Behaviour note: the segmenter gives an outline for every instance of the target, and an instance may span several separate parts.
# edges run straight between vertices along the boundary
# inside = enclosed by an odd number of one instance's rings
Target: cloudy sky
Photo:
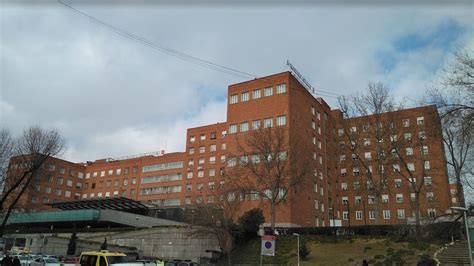
[[[165,149],[170,152],[184,150],[186,128],[223,121],[226,117],[226,93],[228,85],[249,79],[227,74],[197,65],[162,52],[122,35],[54,1],[21,2],[3,1],[0,5],[1,42],[0,47],[0,127],[5,127],[17,134],[32,124],[59,130],[66,140],[68,148],[63,157],[74,162],[142,153]],[[452,59],[452,52],[458,47],[474,48],[472,3],[452,5],[377,5],[369,3],[357,6],[300,3],[294,6],[272,3],[263,5],[235,4],[194,6],[144,3],[134,5],[124,2],[114,4],[110,1],[97,4],[63,0],[73,7],[114,27],[139,36],[152,43],[259,76],[263,76],[286,70],[285,63],[288,58],[317,89],[339,94],[350,94],[362,89],[371,81],[383,82],[391,88],[395,97],[412,106],[429,87],[437,85],[443,70]],[[336,106],[334,98],[323,96],[331,105]]]

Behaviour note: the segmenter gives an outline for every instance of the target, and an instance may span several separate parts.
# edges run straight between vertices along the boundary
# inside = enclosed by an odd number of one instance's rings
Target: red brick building
[[[160,208],[181,207],[211,203],[216,200],[214,191],[225,185],[226,173],[232,165],[230,157],[237,153],[236,140],[247,138],[249,133],[259,127],[280,127],[286,129],[288,142],[298,140],[311,149],[311,167],[313,174],[304,180],[298,188],[290,190],[285,201],[276,207],[277,226],[329,226],[331,219],[342,220],[342,224],[390,224],[405,223],[412,215],[410,186],[403,179],[400,187],[398,179],[394,177],[388,185],[394,188],[384,191],[380,211],[387,219],[373,220],[370,213],[373,209],[369,202],[370,192],[354,190],[354,182],[363,183],[360,177],[351,176],[355,166],[349,163],[351,155],[340,149],[340,138],[339,134],[341,119],[337,111],[332,111],[329,105],[321,98],[315,98],[289,71],[278,74],[230,85],[228,91],[227,121],[188,129],[186,139],[186,150],[182,152],[162,154],[151,154],[119,159],[102,159],[85,163],[74,163],[54,158],[50,159],[46,165],[47,174],[35,179],[34,184],[22,198],[33,209],[48,209],[44,204],[48,202],[121,196],[153,204]],[[427,184],[421,194],[421,215],[425,217],[442,214],[448,211],[452,203],[441,138],[427,139],[427,152],[431,165],[430,175],[421,177]],[[421,131],[440,131],[439,119],[435,108],[430,106],[398,111],[394,116],[398,126],[414,136]],[[269,222],[268,203],[261,198],[250,195],[238,195],[237,200],[243,201],[243,211],[256,207],[262,207]],[[361,117],[349,121],[362,132],[366,120],[371,117]],[[418,124],[420,117],[426,118],[426,124]],[[422,160],[413,155],[413,163],[418,163]],[[371,152],[371,146],[367,145],[365,152]],[[407,119],[410,126],[404,127]],[[10,168],[16,167],[13,160]]]

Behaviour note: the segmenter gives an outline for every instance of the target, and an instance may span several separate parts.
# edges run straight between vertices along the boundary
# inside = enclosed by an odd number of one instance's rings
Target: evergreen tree
[[[76,241],[77,239],[76,232],[73,232],[70,239],[68,246],[67,253],[67,255],[75,255],[76,251]]]
[[[301,260],[305,260],[308,255],[310,254],[310,250],[308,248],[306,244],[306,241],[302,241],[299,248],[299,255],[301,259]]]
[[[107,250],[107,239],[105,238],[104,237],[104,241],[101,246],[101,250]]]

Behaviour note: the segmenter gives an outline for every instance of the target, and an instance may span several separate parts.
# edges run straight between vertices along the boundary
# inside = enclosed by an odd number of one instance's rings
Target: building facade
[[[371,120],[371,116],[345,120],[321,98],[314,97],[289,71],[232,85],[228,89],[227,120],[223,122],[187,129],[185,152],[148,154],[118,159],[101,159],[80,164],[52,158],[45,164],[44,174],[33,179],[34,183],[21,199],[32,209],[49,209],[44,203],[92,198],[125,197],[155,205],[160,208],[178,207],[185,208],[200,204],[213,204],[216,200],[216,192],[226,185],[226,175],[236,162],[238,151],[237,142],[248,139],[251,132],[260,128],[280,127],[285,131],[288,144],[299,141],[310,150],[311,161],[308,165],[312,172],[299,186],[289,190],[286,199],[276,207],[277,226],[329,226],[334,222],[344,225],[401,224],[409,222],[413,215],[412,188],[408,180],[394,175],[389,178],[388,188],[378,193],[381,201],[373,201],[374,194],[369,190],[361,190],[366,182],[351,159],[351,151],[341,149],[341,130],[349,125],[367,135],[362,140],[369,138],[364,125]],[[422,218],[445,214],[452,205],[443,146],[441,137],[428,137],[426,144],[421,147],[423,158],[414,155],[415,147],[403,147],[408,154],[413,154],[409,162],[415,164],[416,176],[427,185],[420,192],[420,211]],[[401,130],[398,139],[409,133],[414,137],[422,132],[437,132],[441,130],[435,107],[430,106],[399,111],[389,116]],[[268,202],[261,197],[243,193],[234,199],[242,202],[242,212],[257,207],[263,208],[267,223],[270,219]],[[364,154],[369,153],[375,157],[375,148],[369,144],[364,146]],[[430,168],[428,173],[421,171],[419,164],[429,160]],[[12,160],[10,168],[18,170],[19,166]],[[373,219],[374,210],[380,213],[380,219]],[[425,118],[426,123],[421,124],[420,117]]]

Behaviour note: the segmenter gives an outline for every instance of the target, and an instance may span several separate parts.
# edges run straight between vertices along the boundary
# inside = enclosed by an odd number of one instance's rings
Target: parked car
[[[34,261],[33,260],[33,258],[32,258],[28,255],[19,255],[17,256],[20,261],[21,265],[22,266],[29,266],[30,262]]]
[[[53,258],[36,258],[32,263],[31,261],[30,266],[59,266],[61,265],[59,261],[57,259]]]

